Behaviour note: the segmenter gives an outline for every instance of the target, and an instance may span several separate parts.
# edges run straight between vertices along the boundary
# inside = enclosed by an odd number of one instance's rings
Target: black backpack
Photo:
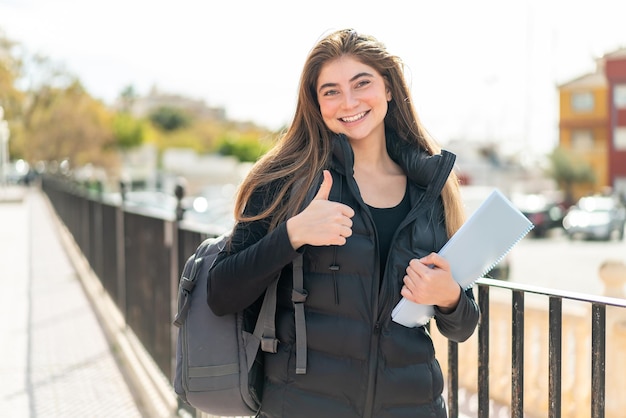
[[[173,385],[176,393],[184,402],[199,410],[212,415],[223,416],[246,416],[256,414],[261,403],[264,377],[261,350],[270,353],[276,353],[278,343],[275,334],[276,289],[278,278],[267,290],[253,333],[244,330],[244,316],[242,312],[217,317],[207,305],[207,286],[208,274],[219,252],[226,244],[229,236],[223,235],[216,238],[210,238],[201,243],[195,252],[186,262],[180,279],[178,293],[178,312],[173,323],[179,328],[176,357],[176,369]],[[302,254],[293,263],[293,300],[295,309],[297,354],[296,361],[296,374],[306,374],[306,331],[303,305],[307,295],[303,289]]]

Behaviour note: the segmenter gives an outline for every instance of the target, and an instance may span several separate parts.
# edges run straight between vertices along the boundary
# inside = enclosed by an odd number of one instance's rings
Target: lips
[[[368,112],[369,111],[365,111],[352,116],[340,118],[340,120],[344,122],[349,123],[355,122],[365,117]]]

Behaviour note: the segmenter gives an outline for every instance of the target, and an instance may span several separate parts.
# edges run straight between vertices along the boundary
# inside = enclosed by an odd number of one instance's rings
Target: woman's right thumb
[[[314,200],[328,200],[333,181],[331,174],[328,170],[323,170],[323,180],[317,193]]]

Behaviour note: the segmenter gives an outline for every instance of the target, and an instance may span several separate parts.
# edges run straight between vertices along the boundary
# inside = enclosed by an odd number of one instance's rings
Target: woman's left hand
[[[432,253],[420,259],[412,259],[409,263],[403,280],[404,284],[400,294],[407,299],[416,303],[430,305],[435,305],[445,312],[454,310],[457,305],[461,295],[461,289],[452,276],[448,262],[442,257],[436,253]]]

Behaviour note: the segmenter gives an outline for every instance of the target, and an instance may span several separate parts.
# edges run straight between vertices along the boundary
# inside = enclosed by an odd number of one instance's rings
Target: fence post
[[[119,183],[121,200],[116,212],[115,222],[117,242],[116,241],[117,261],[117,295],[118,297],[117,302],[119,309],[123,316],[125,325],[127,325],[127,320],[126,281],[126,247],[125,224],[125,202],[127,189],[127,185],[125,181],[121,180]]]
[[[185,182],[179,178],[174,189],[174,194],[177,199],[177,204],[175,210],[175,222],[165,222],[165,226],[170,231],[166,234],[167,240],[166,244],[169,248],[170,260],[170,294],[172,295],[170,309],[170,317],[174,318],[178,310],[178,293],[179,279],[182,267],[179,264],[180,255],[179,254],[180,249],[179,242],[179,222],[183,219],[184,211],[182,200],[185,194]],[[170,340],[172,356],[171,361],[171,376],[175,378],[176,372],[177,350],[177,342],[179,329],[171,324]],[[185,410],[185,406],[177,396],[177,410],[179,414]]]
[[[177,199],[176,212],[176,220],[180,222],[183,218],[185,209],[182,204],[182,200],[185,194],[186,179],[182,178],[178,178],[175,188],[174,193]]]

